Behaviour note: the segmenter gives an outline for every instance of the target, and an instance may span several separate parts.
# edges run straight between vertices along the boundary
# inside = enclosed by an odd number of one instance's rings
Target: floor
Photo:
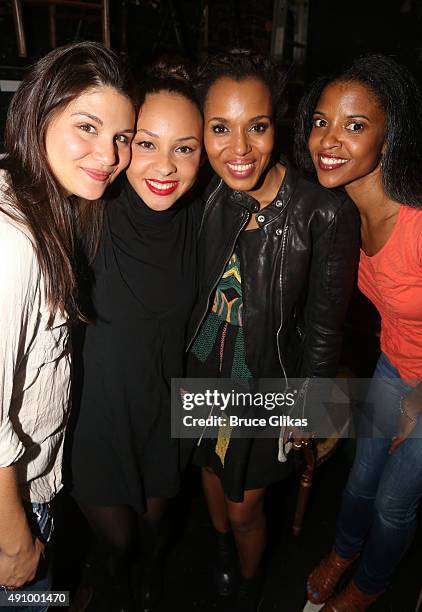
[[[304,587],[309,571],[329,548],[332,540],[340,496],[353,455],[353,443],[349,441],[344,443],[331,459],[319,469],[315,479],[312,494],[301,535],[297,537],[292,536],[291,527],[297,488],[297,479],[293,478],[269,489],[266,502],[269,525],[269,543],[266,561],[266,578],[263,601],[259,612],[301,612],[306,602]],[[164,569],[166,586],[164,596],[156,612],[179,610],[187,612],[230,612],[232,602],[214,596],[209,584],[209,565],[211,554],[210,526],[199,486],[198,474],[192,470],[187,476],[178,507],[173,510],[178,516],[174,530],[175,540]],[[87,528],[72,499],[62,494],[57,501],[56,588],[70,589],[73,596],[82,571],[88,533]],[[390,588],[370,610],[374,612],[415,612],[422,583],[422,529],[419,528],[415,541],[396,572]],[[105,612],[103,606],[90,606],[87,612]]]

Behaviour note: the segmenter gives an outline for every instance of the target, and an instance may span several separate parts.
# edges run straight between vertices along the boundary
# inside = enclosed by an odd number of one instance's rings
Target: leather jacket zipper
[[[281,331],[283,324],[283,298],[282,279],[282,275],[283,265],[286,248],[288,228],[288,225],[286,225],[283,230],[282,243],[282,248],[280,264],[280,273],[279,277],[280,285],[280,324],[279,328],[277,332],[277,348],[279,361],[283,372],[286,383],[286,389],[289,389],[288,379],[286,373],[285,368],[282,361],[280,352],[279,339],[279,335]]]

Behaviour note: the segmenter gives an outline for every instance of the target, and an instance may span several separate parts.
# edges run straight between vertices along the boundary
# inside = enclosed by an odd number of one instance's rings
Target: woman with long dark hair
[[[132,610],[138,598],[142,610],[152,610],[160,595],[163,576],[164,521],[169,500],[177,495],[182,467],[178,441],[170,436],[170,380],[183,374],[186,328],[196,292],[196,241],[202,209],[191,196],[200,164],[202,141],[202,117],[188,73],[183,67],[157,64],[140,81],[140,107],[130,166],[108,197],[100,247],[93,263],[95,322],[87,326],[83,350],[84,377],[79,417],[74,436],[72,460],[74,495],[92,528],[95,540],[95,564],[101,579],[96,583],[97,597],[117,610]],[[131,573],[135,581],[132,590]]]
[[[382,55],[370,55],[355,60],[349,68],[335,76],[322,78],[315,82],[300,104],[296,132],[297,162],[316,173],[321,184],[327,187],[343,187],[359,209],[361,220],[361,252],[359,268],[359,288],[377,307],[381,317],[381,353],[362,411],[359,427],[355,460],[343,496],[334,547],[310,575],[307,587],[309,600],[315,603],[325,603],[323,610],[364,612],[385,589],[392,574],[411,542],[416,528],[417,510],[422,494],[422,448],[420,416],[422,406],[422,97],[415,80],[405,67]],[[332,595],[340,577],[359,558],[355,576],[337,596]]]
[[[302,178],[290,163],[278,157],[276,139],[283,140],[280,125],[283,103],[284,74],[261,55],[248,51],[236,51],[210,58],[200,70],[198,89],[204,113],[204,142],[210,163],[216,175],[209,188],[199,240],[200,293],[192,318],[189,335],[190,351],[188,374],[190,378],[276,379],[335,376],[339,354],[343,321],[353,283],[358,249],[358,219],[355,207],[345,194],[330,192]],[[231,553],[230,537],[233,533],[240,564],[241,583],[238,593],[237,610],[256,610],[259,601],[261,561],[266,543],[266,525],[263,506],[266,487],[290,474],[294,461],[285,459],[279,439],[235,438],[226,427],[216,439],[202,439],[194,455],[194,462],[202,467],[203,486],[217,542],[218,558],[216,569],[217,589],[224,596],[232,592],[236,562]],[[284,433],[298,450],[307,440],[305,433],[294,428]]]
[[[6,589],[19,587],[47,591],[51,580],[40,562],[53,530],[49,504],[61,487],[61,463],[64,434],[69,410],[70,358],[68,341],[69,323],[82,316],[78,304],[75,263],[76,257],[76,226],[94,238],[94,210],[89,202],[101,198],[105,189],[129,162],[135,110],[128,94],[127,83],[116,56],[101,45],[94,43],[78,43],[54,50],[30,68],[9,106],[5,135],[6,157],[1,161],[0,182],[0,522],[0,583]]]

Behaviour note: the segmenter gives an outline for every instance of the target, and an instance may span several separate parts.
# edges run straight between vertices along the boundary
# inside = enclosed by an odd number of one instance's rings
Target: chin
[[[325,173],[317,172],[317,174],[318,180],[321,186],[328,188],[335,188],[344,185],[344,181],[339,180],[339,179],[334,176],[331,175],[331,176]]]
[[[225,175],[224,179],[227,185],[232,189],[238,191],[246,191],[244,192],[252,191],[255,187],[258,181],[255,176],[244,179],[237,179],[229,175],[230,176]]]

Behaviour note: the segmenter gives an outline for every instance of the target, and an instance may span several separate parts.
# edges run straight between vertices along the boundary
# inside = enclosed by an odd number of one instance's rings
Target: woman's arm
[[[14,464],[24,453],[25,449],[14,428],[9,416],[11,405],[15,374],[24,356],[25,337],[32,337],[29,328],[30,315],[34,306],[34,294],[39,278],[39,271],[34,250],[29,240],[22,232],[6,221],[0,219],[0,501],[0,585],[13,586],[20,586],[34,577],[43,545],[32,536],[26,517],[19,492]]]
[[[32,535],[28,524],[20,495],[14,465],[0,468],[0,498],[1,502],[0,521],[0,584],[6,586],[19,587],[34,578],[44,546],[39,540]]]

